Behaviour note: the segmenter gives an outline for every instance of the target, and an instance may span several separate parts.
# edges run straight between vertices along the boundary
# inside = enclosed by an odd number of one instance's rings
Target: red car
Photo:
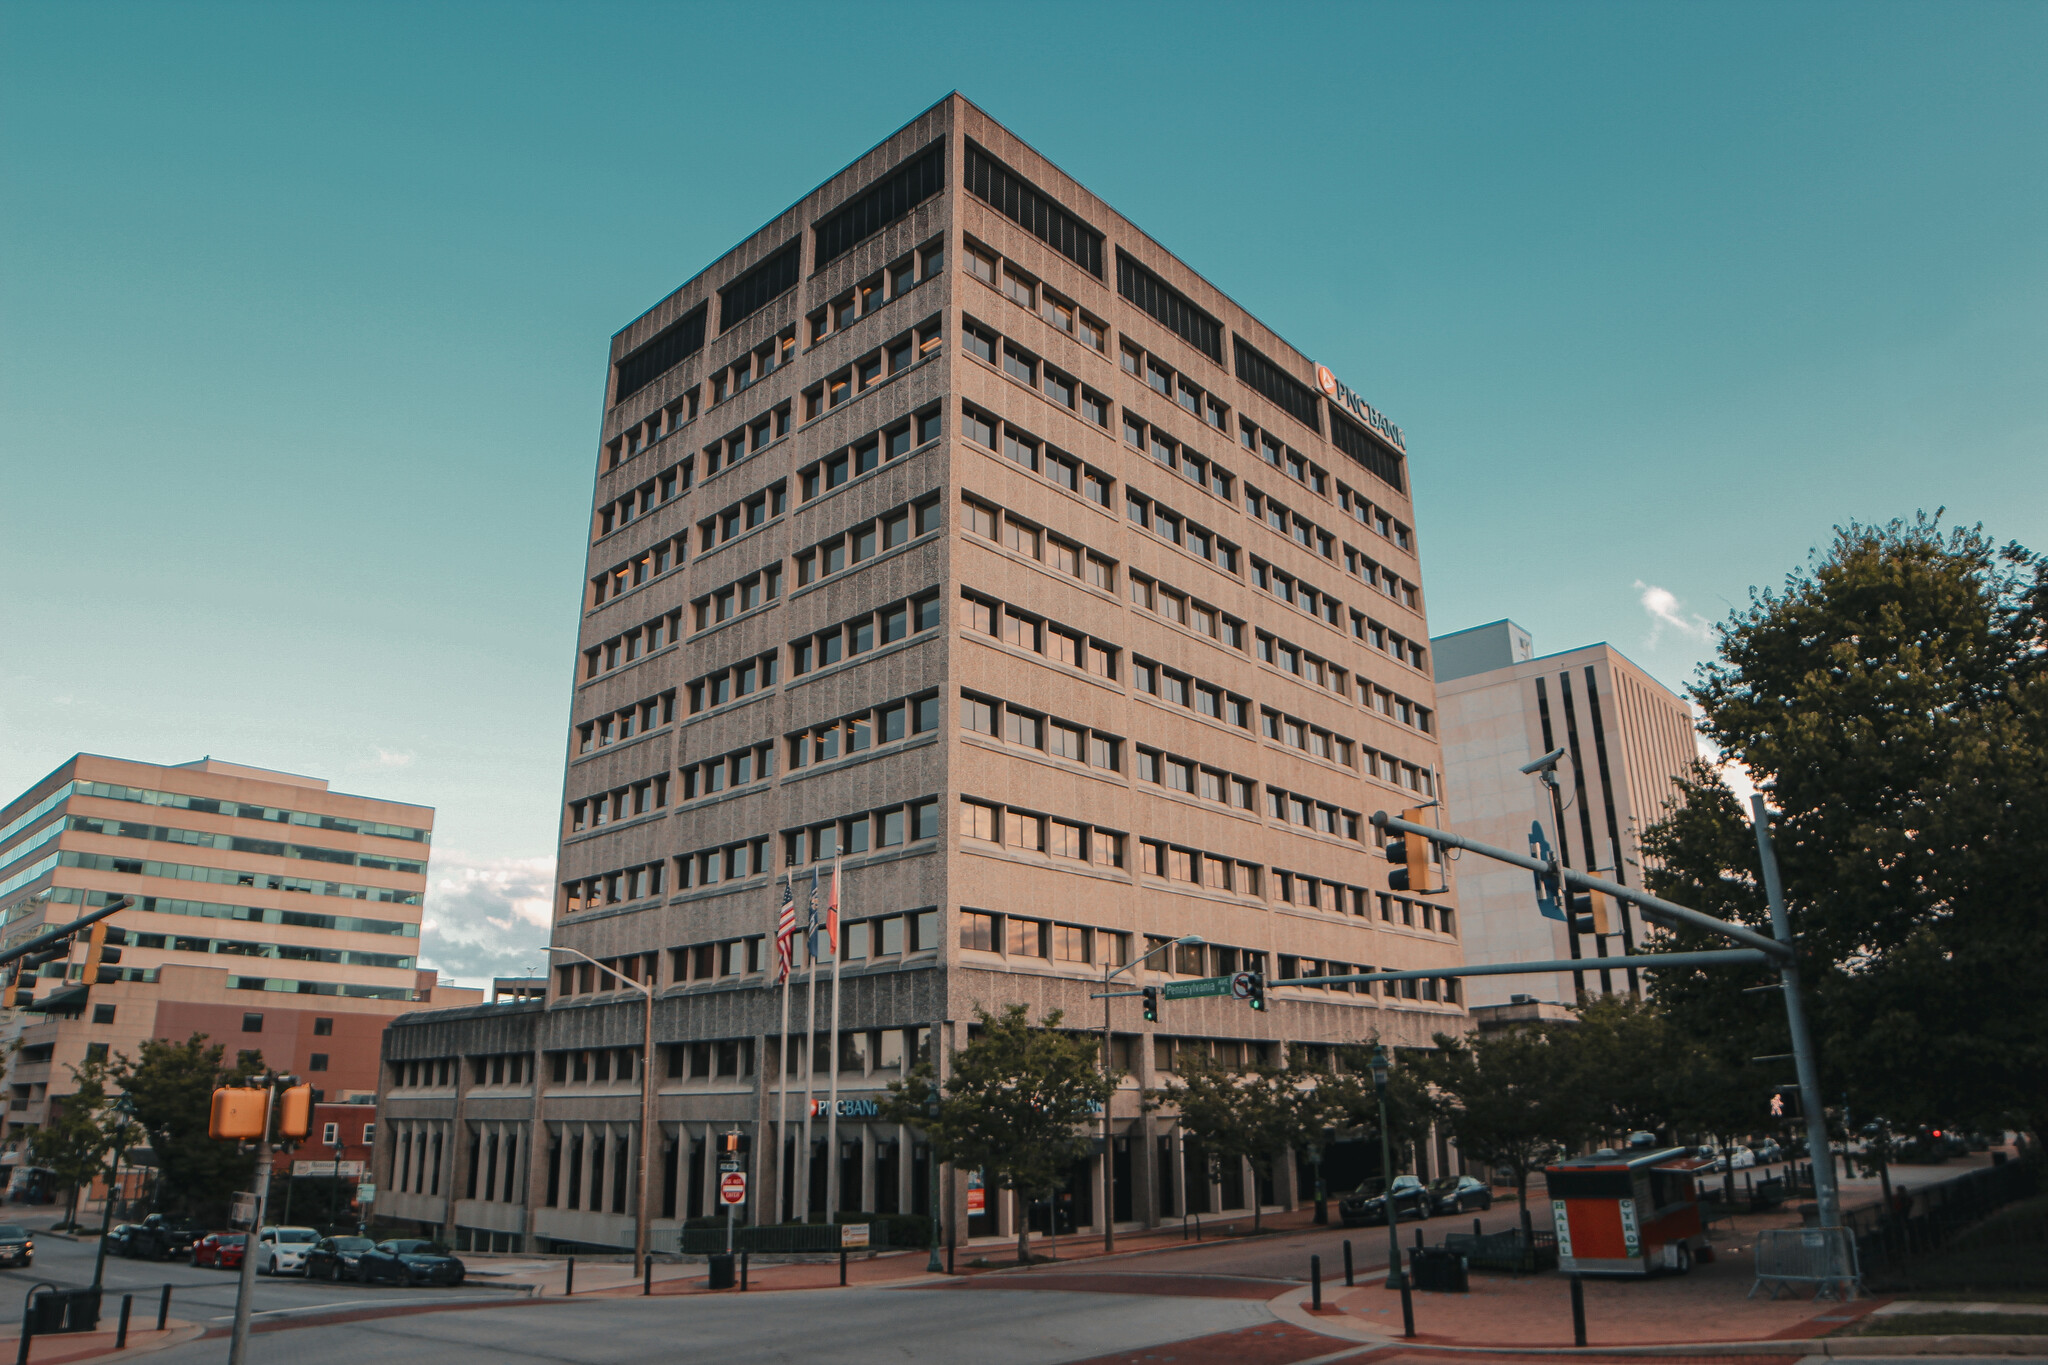
[[[193,1245],[192,1264],[196,1266],[213,1266],[223,1269],[239,1269],[244,1258],[247,1240],[246,1234],[208,1234]]]

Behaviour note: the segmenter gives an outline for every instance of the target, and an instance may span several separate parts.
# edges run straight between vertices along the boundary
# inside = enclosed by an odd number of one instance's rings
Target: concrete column
[[[450,1180],[446,1187],[441,1239],[445,1244],[453,1246],[455,1239],[457,1201],[464,1196],[468,1166],[468,1134],[465,1119],[466,1100],[470,1089],[469,1070],[462,1056],[453,1058],[453,1067],[456,1096],[452,1119],[448,1124],[449,1140],[455,1151],[446,1154],[442,1171]]]
[[[545,1197],[546,1162],[549,1137],[543,1115],[543,1101],[546,1078],[543,1067],[545,1055],[538,1043],[529,1057],[531,1098],[524,1167],[526,1174],[521,1194],[524,1207],[522,1223],[524,1241],[522,1251],[533,1252],[537,1235],[538,1206]],[[536,1037],[545,1032],[546,1017],[545,1013],[536,1022]]]

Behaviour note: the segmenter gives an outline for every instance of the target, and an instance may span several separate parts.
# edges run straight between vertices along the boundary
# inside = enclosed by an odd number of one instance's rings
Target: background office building
[[[752,1217],[765,1222],[813,1207],[923,1213],[930,1157],[915,1132],[875,1121],[872,1106],[937,1031],[943,1049],[964,1046],[975,1010],[1018,1002],[1099,1029],[1102,973],[1182,934],[1206,940],[1155,958],[1143,977],[1456,965],[1460,925],[1450,897],[1391,896],[1366,816],[1431,798],[1439,760],[1416,527],[1400,431],[1346,387],[964,99],[949,96],[621,331],[609,357],[566,750],[555,943],[582,951],[655,991],[660,1149],[649,1154],[658,1220],[715,1212],[708,1145],[728,1127],[754,1134]],[[636,1201],[640,994],[560,954],[545,999],[407,1019],[387,1033],[380,1212],[448,1228],[469,1245],[631,1245]],[[1227,999],[1175,1002],[1149,1027],[1134,1000],[1114,1002],[1115,1060],[1130,1076],[1113,1106],[1113,1208],[1101,1208],[1102,1161],[1076,1169],[1063,1206],[1082,1227],[1291,1200],[1293,1171],[1262,1192],[1238,1169],[1214,1183],[1165,1115],[1140,1115],[1140,1095],[1192,1054],[1301,1063],[1375,1034],[1410,1044],[1463,1022],[1454,986],[1435,978],[1385,990],[1276,988],[1263,1015]],[[843,859],[845,938],[837,1152],[818,1119],[805,1191],[795,1093],[776,1163],[779,1076],[824,1095],[834,1064],[825,998],[808,1048],[800,989],[790,1046],[780,1049],[773,928],[785,877],[802,900]],[[994,1193],[963,1231],[1007,1236],[1017,1211]],[[948,1198],[965,1217],[965,1175]]]
[[[258,1049],[267,1063],[303,1074],[332,1100],[373,1101],[383,1024],[400,1011],[481,999],[481,993],[441,987],[416,965],[433,812],[427,808],[329,791],[327,781],[213,760],[166,766],[80,753],[0,810],[0,944],[11,946],[126,895],[137,905],[110,918],[107,942],[122,949],[117,982],[87,986],[81,979],[86,946],[80,934],[68,961],[51,962],[18,985],[34,1002],[9,1012],[6,1025],[18,1044],[8,1058],[5,1154],[11,1166],[26,1161],[23,1139],[72,1087],[72,1070],[91,1056],[138,1055],[143,1040],[205,1034],[234,1054]]]
[[[1640,832],[1657,820],[1696,751],[1690,705],[1605,643],[1536,658],[1528,630],[1506,619],[1433,640],[1450,824],[1478,840],[1519,851],[1533,847],[1532,825],[1571,868],[1597,872],[1631,887],[1644,885]],[[1468,856],[1460,860],[1458,882],[1466,959],[1474,964],[1620,955],[1642,939],[1638,912],[1618,903],[1611,906],[1608,936],[1577,932],[1564,921],[1539,914],[1532,874]],[[1635,972],[1589,970],[1533,976],[1471,978],[1469,1003],[1482,1020],[1499,1012],[1560,1014],[1583,993],[1635,990],[1641,983]],[[1520,766],[1560,747],[1558,798]]]

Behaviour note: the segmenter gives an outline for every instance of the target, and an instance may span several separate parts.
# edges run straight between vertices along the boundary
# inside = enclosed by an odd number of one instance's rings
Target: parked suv
[[[148,1215],[140,1224],[135,1225],[121,1245],[122,1253],[131,1257],[154,1260],[189,1259],[192,1244],[207,1234],[205,1227],[196,1221],[186,1217],[157,1213]]]

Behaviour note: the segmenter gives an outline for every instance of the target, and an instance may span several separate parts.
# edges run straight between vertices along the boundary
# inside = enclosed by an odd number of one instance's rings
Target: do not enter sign
[[[742,1172],[728,1172],[721,1177],[719,1191],[721,1201],[728,1205],[736,1205],[744,1203],[746,1199],[747,1176]]]

